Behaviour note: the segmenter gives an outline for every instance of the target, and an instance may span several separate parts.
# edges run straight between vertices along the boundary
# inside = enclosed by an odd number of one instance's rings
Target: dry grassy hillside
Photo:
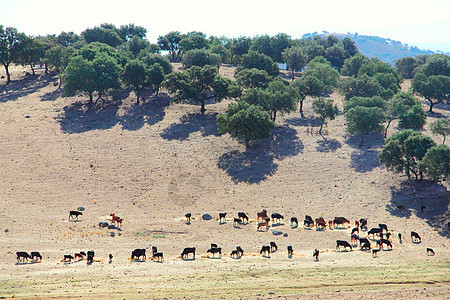
[[[250,298],[289,294],[305,298],[307,293],[325,293],[321,297],[377,298],[388,289],[393,296],[407,298],[428,297],[445,298],[450,291],[449,213],[450,193],[444,184],[428,182],[408,183],[405,176],[389,173],[380,165],[377,156],[384,142],[381,135],[367,136],[364,147],[358,148],[360,137],[346,134],[344,118],[341,114],[325,128],[324,138],[317,134],[317,124],[312,115],[310,102],[306,101],[304,119],[297,112],[279,118],[278,125],[269,139],[256,142],[248,149],[228,136],[218,136],[215,116],[226,109],[228,102],[207,104],[205,116],[201,116],[199,106],[186,104],[170,104],[170,98],[163,93],[156,99],[144,94],[145,101],[137,107],[134,92],[125,91],[101,105],[89,109],[83,97],[63,97],[56,78],[25,76],[26,69],[12,68],[12,84],[4,88],[5,79],[0,80],[0,291],[1,297],[53,297],[122,298],[177,297],[204,298],[216,297],[235,298]],[[368,217],[369,228],[385,222],[393,232],[393,250],[378,252],[378,258],[360,250],[336,253],[336,239],[350,240],[350,229],[316,231],[289,227],[289,219],[294,215],[302,221],[305,214],[326,219],[343,216],[353,220]],[[284,224],[270,228],[268,232],[256,232],[255,216],[262,208],[285,215]],[[131,251],[136,248],[150,248],[155,244],[165,255],[165,263],[129,261]],[[96,261],[91,266],[83,262],[62,263],[63,255],[95,249]],[[15,251],[40,251],[44,258],[41,263],[16,264]],[[121,229],[101,229],[97,223],[107,221],[111,212],[125,219]],[[205,254],[211,242],[218,243],[227,254],[221,259],[208,259]],[[280,247],[269,259],[258,255],[261,246],[274,240]],[[196,261],[182,261],[178,256],[186,246],[197,247]],[[232,220],[240,210],[245,212],[252,218],[249,224],[233,227]],[[81,206],[85,208],[79,222],[68,222],[68,212]],[[450,116],[450,105],[437,105],[432,118]],[[246,253],[239,261],[227,256],[239,244]],[[412,244],[408,234],[412,229],[422,236],[422,244]],[[219,212],[227,212],[227,223],[219,225],[216,219]],[[319,262],[314,262],[311,255],[315,248],[322,250]],[[293,245],[295,257],[287,258],[286,245]],[[342,97],[336,93],[331,96],[342,110]],[[183,215],[189,211],[193,216],[192,224],[186,224]],[[231,76],[233,68],[226,66],[221,68],[222,74]],[[205,212],[215,217],[208,222],[200,218]],[[426,247],[434,248],[436,256],[426,256]],[[273,229],[287,233],[287,237],[272,235]],[[405,242],[400,244],[396,236],[401,231]],[[396,205],[405,205],[405,212],[399,212]],[[108,263],[108,253],[115,255],[113,261]],[[423,204],[427,207],[423,213],[419,210]],[[389,134],[398,130],[392,125]],[[439,143],[440,137],[431,136]]]

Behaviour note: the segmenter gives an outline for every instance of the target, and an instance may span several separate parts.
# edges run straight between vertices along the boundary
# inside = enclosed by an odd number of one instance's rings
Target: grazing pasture
[[[358,148],[360,137],[347,136],[342,114],[326,125],[323,137],[309,129],[315,125],[309,97],[305,101],[303,119],[297,112],[277,117],[277,127],[270,138],[254,143],[248,148],[227,136],[218,136],[215,115],[224,111],[229,101],[210,103],[204,116],[198,114],[199,107],[189,104],[170,105],[163,89],[157,99],[145,95],[140,106],[135,105],[135,93],[127,91],[106,99],[105,104],[89,108],[84,97],[64,97],[54,84],[58,78],[25,77],[25,68],[12,67],[12,84],[3,89],[4,79],[0,79],[0,215],[1,221],[0,242],[0,296],[28,298],[65,297],[105,298],[112,292],[123,298],[248,298],[267,297],[271,291],[277,296],[288,294],[308,299],[308,293],[322,293],[329,298],[365,296],[403,298],[437,297],[449,295],[449,210],[450,194],[445,183],[426,181],[409,184],[405,176],[387,172],[376,159],[384,140],[378,135],[366,135],[364,147]],[[358,227],[353,220],[359,220],[358,242],[352,250],[336,252],[336,240],[351,241],[351,230]],[[361,247],[378,250],[377,241],[386,237],[386,230],[368,237],[368,231],[385,223],[391,234],[381,252],[360,251]],[[270,218],[274,212],[284,216],[258,231],[258,214],[264,210]],[[450,105],[435,105],[429,120],[450,116]],[[43,259],[37,263],[17,258],[17,252],[39,251]],[[222,258],[213,260],[205,258],[212,242],[221,246]],[[111,222],[111,212],[116,212],[124,221],[122,226],[99,227],[99,222]],[[78,258],[62,261],[65,256],[90,250],[92,265]],[[137,255],[138,261],[130,260],[133,249],[147,249],[146,261]],[[83,215],[69,221],[68,212],[80,206],[84,207]],[[261,258],[260,249],[271,242],[275,242],[279,250],[270,254],[270,247]],[[337,217],[349,220],[343,224],[330,228],[328,221]],[[189,251],[184,261],[179,257],[185,247],[195,247],[196,257]],[[222,66],[220,72],[227,77],[234,73],[234,67]],[[342,96],[334,92],[331,96],[342,112]],[[149,263],[153,256],[152,245],[157,245],[156,259],[162,263]],[[420,234],[421,242],[412,243],[411,231]],[[245,212],[248,219],[233,222],[240,212]],[[312,257],[313,249],[320,249],[319,261]],[[299,218],[298,226],[291,226],[291,216]],[[388,136],[397,130],[395,123],[388,129]],[[202,220],[205,212],[217,219]],[[242,256],[235,245],[240,245],[246,252]],[[292,256],[288,258],[287,246],[292,246]],[[274,229],[288,235],[272,235]],[[315,219],[324,230],[316,230]],[[219,221],[219,214],[225,212],[226,216]],[[399,232],[403,237],[403,243],[399,243]],[[189,224],[186,213],[192,214]],[[440,137],[429,135],[438,142]]]

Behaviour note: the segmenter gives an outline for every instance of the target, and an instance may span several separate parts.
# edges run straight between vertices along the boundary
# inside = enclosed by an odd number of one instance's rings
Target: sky
[[[184,33],[191,31],[201,31],[209,35],[234,37],[243,36],[252,36],[264,34],[274,35],[281,32],[289,34],[294,38],[299,38],[306,33],[327,31],[331,33],[357,33],[361,35],[372,35],[399,41],[424,49],[450,51],[450,0],[378,0],[374,1],[360,0],[281,0],[277,1],[231,0],[219,1],[209,0],[168,0],[164,1],[142,0],[78,0],[74,1],[62,0],[0,0],[0,25],[14,27],[29,35],[59,34],[63,31],[72,31],[78,34],[84,30],[105,23],[111,23],[117,26],[133,23],[148,29],[147,38],[154,44],[158,36],[174,30]]]

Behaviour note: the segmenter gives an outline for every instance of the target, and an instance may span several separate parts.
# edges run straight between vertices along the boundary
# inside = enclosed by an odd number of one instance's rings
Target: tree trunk
[[[430,103],[429,113],[432,113],[433,106],[436,104],[432,101],[430,100],[429,99]]]
[[[273,122],[275,122],[277,111],[274,111],[273,114]]]
[[[93,102],[93,92],[89,92],[89,98],[91,105]]]
[[[31,62],[30,65],[32,71],[32,75],[35,76],[35,71],[33,67],[33,65]]]
[[[154,97],[156,98],[158,96],[160,88],[159,87],[158,85],[156,88],[156,93]]]
[[[444,138],[442,144],[444,144],[446,139],[446,135],[444,135]]]
[[[201,114],[204,115],[206,110],[205,107],[205,100],[201,100]]]
[[[139,105],[139,93],[140,92],[136,91],[137,99],[137,105]]]
[[[11,82],[9,70],[9,65],[4,64],[5,69],[7,77],[7,80],[6,85],[7,85]]]
[[[48,73],[48,66],[46,62],[45,64],[45,75],[49,74]]]
[[[299,111],[302,117],[303,117],[303,109],[302,111],[303,107],[303,101],[305,100],[301,100],[300,102],[300,106]]]
[[[365,135],[363,133],[362,135],[362,139],[361,140],[360,147],[364,146],[363,145]]]
[[[387,132],[391,122],[393,121],[391,120],[390,119],[385,129],[384,138],[388,137],[387,136]]]
[[[295,77],[294,70],[292,70],[292,81],[294,81]]]
[[[322,135],[322,128],[325,120],[322,120],[321,125],[319,130],[319,134]]]
[[[246,149],[249,148],[249,140],[247,139],[245,139],[245,145]]]

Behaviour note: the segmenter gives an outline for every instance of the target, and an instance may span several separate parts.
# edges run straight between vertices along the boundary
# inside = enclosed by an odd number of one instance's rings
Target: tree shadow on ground
[[[175,123],[171,125],[167,128],[161,133],[161,137],[167,140],[180,140],[180,141],[188,139],[190,134],[196,132],[201,132],[203,137],[211,135],[217,136],[219,135],[217,126],[217,122],[216,117],[217,113],[207,114],[202,115],[201,113],[192,113],[182,117],[180,120],[180,123]]]
[[[298,138],[294,129],[282,126],[273,130],[270,138],[262,140],[256,141],[248,148],[243,153],[237,150],[226,153],[219,157],[217,165],[229,175],[235,183],[241,182],[245,182],[253,184],[258,183],[275,174],[278,166],[274,159],[282,160],[287,157],[292,157],[303,151],[303,144]]]
[[[56,101],[58,98],[63,97],[64,97],[64,93],[63,89],[59,88],[51,92],[49,92],[45,94],[41,97],[41,101]]]
[[[28,75],[22,79],[13,81],[8,85],[0,87],[0,102],[15,101],[19,98],[34,93],[40,89],[48,85],[53,82],[57,81],[57,78],[48,76],[44,77],[40,77],[36,75]]]
[[[286,119],[285,122],[290,125],[295,126],[301,126],[303,127],[308,126],[319,127],[321,123],[321,121],[312,116],[308,116],[308,117]]]
[[[63,132],[72,134],[75,133],[81,133],[93,130],[104,130],[114,127],[119,121],[117,114],[121,101],[115,101],[107,102],[93,106],[80,101],[77,101],[63,108],[64,112],[58,116],[61,129]]]
[[[170,98],[164,94],[160,94],[161,96],[146,102],[142,103],[139,105],[133,105],[125,109],[125,113],[120,118],[120,123],[125,130],[137,130],[143,127],[144,124],[147,124],[151,126],[163,120],[165,115],[165,108],[170,105]]]
[[[450,193],[444,185],[430,180],[423,180],[421,181],[406,181],[402,182],[399,188],[391,187],[391,202],[386,207],[386,211],[395,216],[398,217],[410,218],[413,214],[420,218],[425,220],[429,226],[435,228],[440,235],[449,238],[450,236],[450,229],[447,224],[450,220]],[[404,212],[396,207],[400,205],[404,205]],[[426,207],[422,213],[421,209],[421,205]],[[410,231],[414,231],[413,227]]]
[[[329,140],[323,139],[325,140],[318,140],[317,142],[318,146],[316,148],[317,151],[322,152],[333,152],[342,147],[342,145],[338,140],[334,139]]]
[[[353,148],[355,148],[351,155],[351,160],[350,165],[356,172],[363,173],[369,172],[377,167],[381,166],[378,156],[381,150],[380,149],[384,143],[384,139],[381,133],[366,135],[364,141],[363,147],[360,147],[361,136],[360,134],[352,135],[346,138],[345,143],[349,145]]]

